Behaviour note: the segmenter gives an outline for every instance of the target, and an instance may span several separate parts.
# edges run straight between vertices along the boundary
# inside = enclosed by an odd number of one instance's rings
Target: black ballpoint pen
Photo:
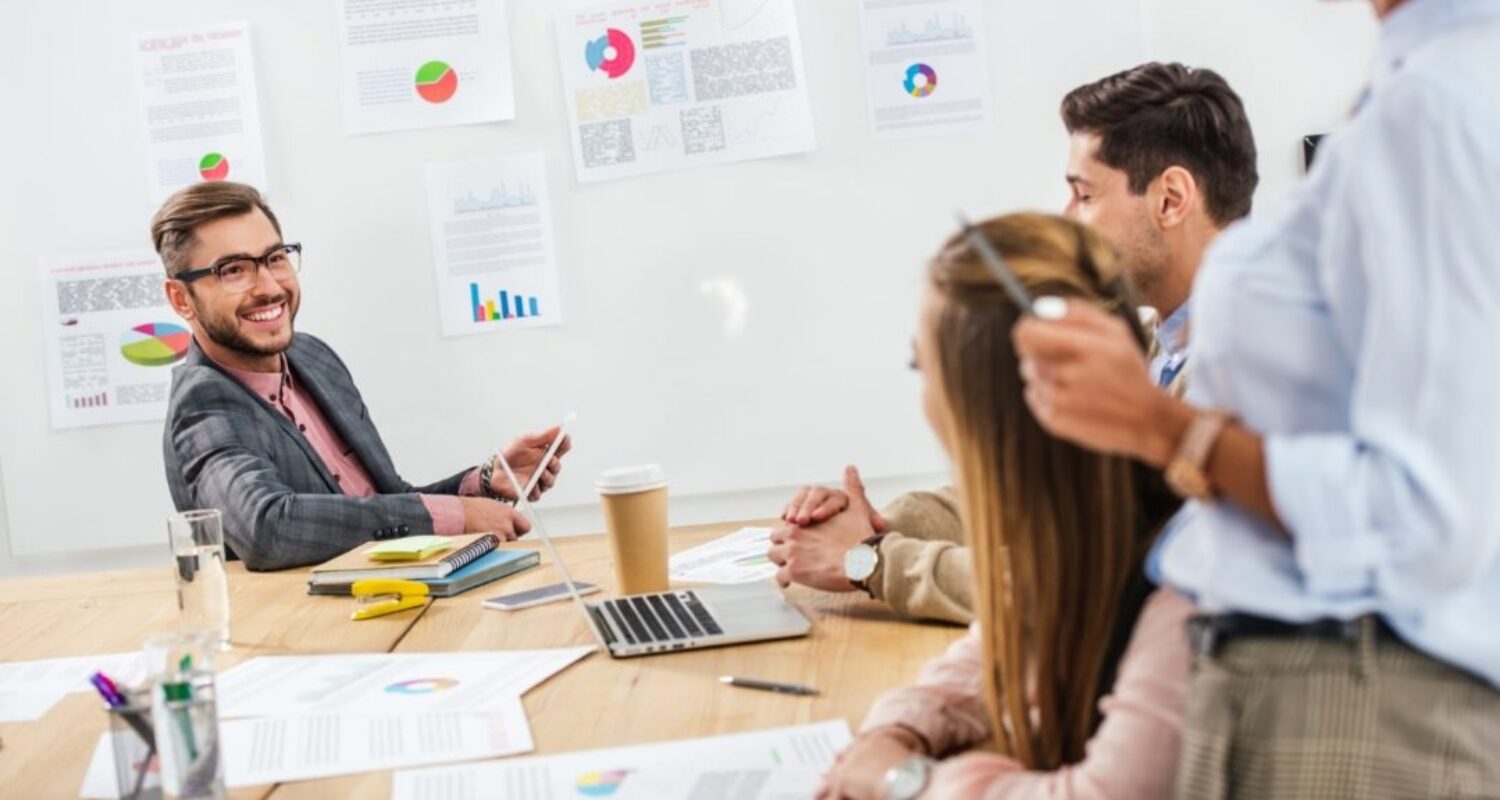
[[[810,687],[794,684],[779,683],[725,675],[719,678],[721,683],[738,687],[756,689],[778,693],[809,696],[818,695],[818,691]]]

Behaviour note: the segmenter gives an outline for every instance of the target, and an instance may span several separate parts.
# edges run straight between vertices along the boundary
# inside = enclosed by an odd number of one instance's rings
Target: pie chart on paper
[[[230,167],[228,159],[219,152],[210,152],[201,158],[198,165],[200,175],[204,181],[222,181],[228,177]]]
[[[458,79],[456,71],[444,61],[435,60],[425,63],[418,71],[415,78],[415,89],[425,101],[435,104],[445,103],[454,96],[458,87]]]
[[[591,71],[602,72],[610,79],[616,79],[627,73],[633,65],[635,58],[635,46],[629,35],[619,29],[608,28],[605,35],[585,43],[585,61]]]
[[[120,348],[122,356],[131,363],[146,367],[157,367],[170,365],[182,359],[186,354],[191,338],[190,332],[181,326],[170,323],[148,323],[133,327],[123,334]]]

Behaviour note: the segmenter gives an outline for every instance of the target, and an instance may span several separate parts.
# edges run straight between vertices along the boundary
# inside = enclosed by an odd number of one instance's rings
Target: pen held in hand
[[[720,682],[727,685],[785,694],[808,696],[815,696],[820,693],[814,688],[796,684],[780,683],[726,675],[719,678]]]

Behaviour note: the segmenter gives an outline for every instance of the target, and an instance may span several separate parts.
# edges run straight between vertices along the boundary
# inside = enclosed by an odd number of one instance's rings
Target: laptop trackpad
[[[720,622],[728,635],[741,635],[768,632],[776,632],[788,635],[808,632],[811,623],[792,605],[786,600],[779,589],[770,582],[743,585],[699,587],[692,590]]]

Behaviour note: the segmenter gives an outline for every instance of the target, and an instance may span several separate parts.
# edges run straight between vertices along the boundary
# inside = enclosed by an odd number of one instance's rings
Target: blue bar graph
[[[470,282],[469,287],[469,297],[473,310],[473,320],[477,323],[481,323],[540,316],[538,297],[518,294],[513,295],[507,290],[499,290],[497,294],[498,305],[494,299],[481,301],[481,291],[478,283]]]

